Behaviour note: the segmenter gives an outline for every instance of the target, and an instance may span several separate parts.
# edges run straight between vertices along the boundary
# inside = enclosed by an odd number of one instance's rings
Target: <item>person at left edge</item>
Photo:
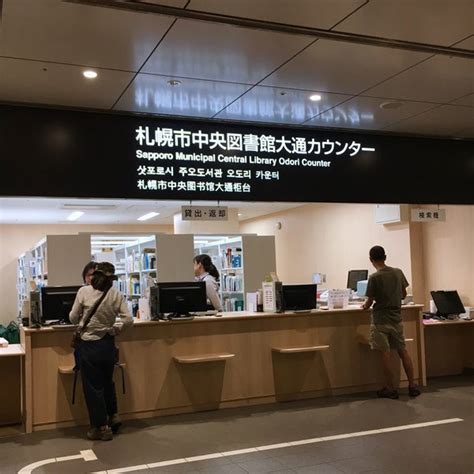
[[[113,287],[113,282],[116,278],[114,265],[107,262],[98,263],[90,284],[79,289],[70,316],[71,323],[81,325],[90,310],[106,291],[108,292],[82,334],[79,355],[79,363],[85,399],[89,415],[91,427],[87,434],[88,438],[94,440],[111,440],[114,432],[120,427],[113,375],[116,356],[115,336],[132,326],[133,320],[123,296],[118,290]],[[120,318],[120,323],[116,323],[116,316]]]

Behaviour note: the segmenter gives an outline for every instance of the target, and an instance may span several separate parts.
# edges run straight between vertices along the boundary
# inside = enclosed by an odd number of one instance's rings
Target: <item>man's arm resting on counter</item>
[[[372,297],[368,297],[366,301],[361,307],[363,310],[367,310],[371,307],[374,302],[374,299]]]

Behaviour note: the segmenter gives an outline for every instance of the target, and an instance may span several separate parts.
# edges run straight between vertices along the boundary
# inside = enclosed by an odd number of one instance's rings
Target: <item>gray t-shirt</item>
[[[372,316],[374,324],[384,324],[397,323],[401,322],[401,302],[403,298],[403,290],[407,288],[409,284],[401,270],[397,268],[386,266],[373,274],[369,277],[366,296],[374,299],[375,301],[373,308]]]

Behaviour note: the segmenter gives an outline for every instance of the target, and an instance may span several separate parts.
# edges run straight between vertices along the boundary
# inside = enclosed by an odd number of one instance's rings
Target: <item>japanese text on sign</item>
[[[161,128],[151,129],[147,126],[140,126],[136,130],[136,140],[140,146],[157,147],[182,148],[198,147],[201,151],[204,147],[212,150],[249,152],[284,153],[288,154],[338,156],[345,155],[353,157],[362,151],[372,152],[376,150],[371,147],[363,147],[360,142],[353,141],[349,142],[344,142],[329,140],[317,140],[313,138],[299,137],[292,137],[288,138],[284,135],[279,138],[272,135],[264,135],[214,132],[208,133],[201,131],[193,132],[183,129],[175,130],[171,128]]]
[[[228,220],[228,208],[219,206],[182,206],[182,220],[186,221],[199,220],[217,221]]]
[[[425,209],[420,208],[416,209],[411,209],[411,220],[414,222],[428,222],[433,221],[444,222],[446,219],[446,209]]]

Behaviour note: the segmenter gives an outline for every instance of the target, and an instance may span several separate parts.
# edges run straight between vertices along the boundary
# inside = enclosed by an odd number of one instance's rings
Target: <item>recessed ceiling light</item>
[[[89,79],[93,79],[97,77],[98,75],[98,73],[92,70],[85,70],[87,71],[83,71],[83,76]]]
[[[403,106],[404,104],[403,102],[395,101],[387,101],[382,103],[378,106],[382,109],[390,110],[393,109],[397,109]]]
[[[139,221],[145,221],[150,219],[159,215],[159,213],[155,212],[151,212],[142,216],[137,219]]]
[[[71,213],[67,218],[68,221],[74,221],[78,219],[83,215],[84,215],[84,212],[80,211],[75,211]]]
[[[243,215],[240,213],[238,213],[238,216],[241,217]]]
[[[312,101],[320,101],[321,99],[321,95],[317,94],[313,94],[308,98]]]
[[[179,80],[170,80],[169,79],[168,84],[173,87],[181,85],[181,81]]]

